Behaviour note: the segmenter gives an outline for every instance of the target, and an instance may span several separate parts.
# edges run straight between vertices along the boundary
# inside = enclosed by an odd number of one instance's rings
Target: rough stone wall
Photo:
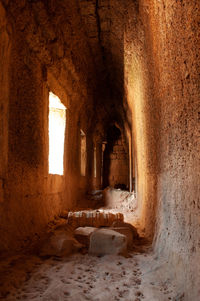
[[[1,240],[0,251],[7,250],[14,251],[33,242],[51,219],[65,209],[74,207],[88,189],[88,184],[92,176],[89,159],[86,178],[81,180],[80,171],[80,127],[89,137],[91,129],[91,110],[93,106],[92,90],[95,82],[93,67],[89,48],[84,35],[84,30],[80,22],[77,3],[68,4],[61,2],[55,9],[53,1],[47,8],[43,1],[32,2],[24,1],[15,2],[3,1],[4,9],[1,5],[1,45],[0,49],[1,61],[1,111],[2,109],[0,142],[3,150],[3,156],[0,163],[0,187],[1,196],[0,213],[1,219],[0,234]],[[55,93],[61,100],[67,108],[67,116],[64,165],[65,176],[48,175],[48,99],[49,91]],[[90,151],[91,145],[88,143],[88,154]]]
[[[138,193],[142,215],[141,221],[148,236],[156,220],[155,243],[155,250],[159,258],[166,258],[166,264],[161,269],[165,279],[174,277],[175,283],[178,284],[177,298],[184,300],[198,300],[200,295],[199,286],[199,277],[200,269],[196,263],[200,261],[199,230],[199,218],[200,214],[199,191],[199,105],[200,92],[199,63],[200,5],[199,1],[166,1],[161,2],[155,1],[139,1],[138,10],[132,6],[129,11],[130,16],[126,25],[125,78],[127,99],[133,113],[133,123],[135,130],[135,142],[138,172]]]
[[[6,176],[7,157],[8,135],[8,122],[7,124],[8,116],[8,111],[9,93],[8,76],[9,68],[10,54],[11,42],[9,38],[9,27],[7,23],[5,12],[3,7],[0,2],[0,16],[1,14],[0,23],[0,46],[1,44],[0,51],[0,71],[1,69],[0,80],[1,84],[0,85],[0,148],[1,152],[0,161],[0,204],[4,199],[4,188]]]
[[[138,203],[138,207],[140,212],[140,223],[145,236],[153,239],[155,222],[157,178],[157,152],[158,132],[157,134],[159,115],[159,109],[153,100],[153,90],[151,78],[151,73],[152,67],[150,63],[152,62],[150,54],[148,54],[147,43],[144,30],[144,26],[138,3],[137,2],[127,1],[127,16],[125,25],[124,42],[124,71],[125,97],[128,107],[132,113],[131,115],[133,144],[133,148],[135,152],[136,162],[136,182],[137,180],[136,187]]]
[[[146,236],[152,239],[156,222],[155,249],[158,255],[167,257],[168,263],[165,276],[173,277],[179,282],[180,296],[184,294],[185,300],[199,300],[199,270],[198,266],[200,250],[199,241],[199,144],[199,135],[198,131],[200,87],[199,67],[200,4],[198,0],[158,1],[154,0],[98,1],[1,1],[5,9],[0,5],[0,46],[0,77],[1,81],[0,90],[0,146],[3,151],[0,161],[0,207],[1,225],[0,229],[1,245],[0,249],[18,248],[34,238],[52,217],[64,208],[72,208],[93,181],[92,165],[88,159],[87,177],[80,178],[80,127],[88,137],[88,157],[92,158],[95,130],[99,126],[102,137],[98,142],[98,151],[101,155],[101,145],[106,126],[112,121],[124,122],[126,116],[132,129],[133,146],[137,169],[137,192],[142,227]],[[67,108],[67,127],[64,177],[48,175],[48,94],[50,88],[60,98]],[[99,168],[98,185],[101,177]],[[99,125],[105,122],[105,128]],[[99,156],[98,165],[102,164]]]
[[[155,68],[153,74],[155,84],[154,97],[157,101],[160,112],[159,137],[159,147],[158,151],[159,157],[158,184],[158,213],[156,247],[159,255],[164,255],[168,258],[170,267],[175,267],[169,274],[173,272],[180,285],[180,292],[186,300],[198,300],[200,294],[199,287],[199,277],[200,269],[196,264],[200,259],[199,231],[200,201],[199,177],[200,173],[199,149],[200,145],[199,134],[199,123],[200,75],[199,41],[200,29],[200,1],[177,1],[173,3],[166,1],[158,5],[155,1],[149,5],[148,15],[146,3],[143,7],[146,23],[151,25],[145,28],[147,36],[151,36],[151,52]]]

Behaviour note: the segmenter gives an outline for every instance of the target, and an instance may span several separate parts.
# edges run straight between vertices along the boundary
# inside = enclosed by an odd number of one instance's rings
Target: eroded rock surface
[[[75,238],[81,243],[87,247],[89,247],[90,243],[90,238],[91,234],[97,230],[97,228],[93,227],[80,227],[76,229],[75,228],[74,234]]]
[[[112,254],[118,255],[116,254],[122,254],[126,253],[127,249],[127,240],[126,236],[115,231],[108,229],[98,229],[97,231],[93,232],[90,238],[89,254],[98,255],[103,256],[101,255]]]
[[[69,235],[66,231],[56,231],[56,232],[50,235],[49,237],[44,243],[40,251],[40,256],[55,256],[64,257],[76,252],[76,251],[80,250],[83,246],[73,237]]]
[[[111,227],[108,229],[115,231],[124,235],[125,237],[126,235],[127,240],[127,244],[128,248],[131,248],[133,245],[133,235],[131,230],[129,229],[131,228],[125,227]]]

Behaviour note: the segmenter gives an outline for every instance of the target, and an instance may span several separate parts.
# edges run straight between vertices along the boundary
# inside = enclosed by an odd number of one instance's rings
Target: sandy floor
[[[138,244],[130,255],[128,259],[121,256],[111,256],[97,257],[86,254],[85,255],[78,253],[65,258],[51,257],[46,259],[35,256],[17,256],[5,259],[0,261],[0,300],[10,301],[21,300],[27,300],[34,301],[38,300],[49,301],[61,301],[65,300],[74,301],[83,301],[85,300],[96,301],[166,301],[170,300],[177,301],[183,300],[177,297],[175,285],[169,279],[165,279],[164,273],[167,262],[158,261],[148,246]],[[104,211],[114,212],[119,212],[119,207],[115,200],[117,199],[120,206],[120,212],[124,212],[125,221],[133,224],[137,226],[138,219],[136,207],[136,200],[133,194],[122,191],[112,190],[110,200],[111,204],[114,195],[115,203],[114,209],[103,207]],[[59,222],[66,223],[66,220],[57,220],[52,227],[58,226]],[[129,222],[129,213],[131,220]]]
[[[156,267],[157,263],[150,252],[145,253],[131,254],[131,258],[125,258],[121,256],[105,256],[100,258],[92,256],[79,254],[75,254],[66,258],[55,258],[43,259],[33,256],[20,256],[7,259],[0,267],[0,299],[5,301],[24,300],[29,300],[60,301],[64,300],[77,301],[87,300],[96,301],[115,301],[119,300],[128,301],[137,301],[141,300],[158,301],[176,300],[173,292],[176,290],[171,285],[167,278],[164,283],[160,279],[164,277],[159,277],[159,269]]]

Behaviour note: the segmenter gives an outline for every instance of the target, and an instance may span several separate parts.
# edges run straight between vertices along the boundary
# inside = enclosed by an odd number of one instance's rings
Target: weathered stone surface
[[[75,238],[82,244],[88,247],[89,247],[90,242],[90,238],[91,234],[97,230],[97,228],[93,227],[80,227],[76,229],[75,228],[74,234]]]
[[[83,247],[78,241],[71,236],[70,236],[64,231],[56,231],[54,234],[50,235],[50,236],[45,242],[40,252],[40,256],[67,256],[75,252]]]
[[[119,210],[132,212],[136,210],[138,205],[137,200],[135,197],[134,193],[135,192],[131,193],[127,191],[123,191],[120,189],[116,189],[109,187],[107,187],[107,188],[103,190],[103,197],[104,203],[109,210],[109,208],[111,209],[115,208]]]
[[[119,221],[123,222],[124,217],[122,213],[118,213],[114,214],[109,212],[105,212],[96,210],[89,210],[87,211],[83,211],[69,212],[68,215],[68,224],[71,225],[75,228],[85,226],[102,227],[106,227],[111,226],[114,221]]]
[[[97,231],[93,232],[90,238],[90,240],[89,253],[95,255],[117,254],[122,254],[126,252],[127,250],[127,240],[126,236],[119,233],[115,231],[108,229],[98,229]]]
[[[133,233],[129,227],[110,227],[109,229],[117,232],[122,234],[126,236],[127,240],[127,244],[128,248],[131,248],[133,245]]]
[[[123,228],[127,228],[131,231],[132,235],[133,240],[134,239],[137,239],[139,236],[136,228],[132,225],[131,224],[119,221],[114,221],[112,225],[113,228],[117,228],[121,227]]]

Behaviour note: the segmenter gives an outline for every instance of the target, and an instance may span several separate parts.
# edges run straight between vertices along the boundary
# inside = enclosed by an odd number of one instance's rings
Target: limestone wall
[[[145,12],[146,4],[143,9],[151,29],[151,35],[146,28],[149,36],[155,35],[151,42],[151,51],[155,67],[153,74],[155,84],[154,97],[158,103],[160,113],[159,136],[159,150],[158,189],[157,193],[158,199],[156,249],[159,255],[165,255],[169,261],[169,274],[173,273],[180,285],[180,290],[184,295],[185,300],[199,300],[199,267],[194,263],[200,260],[199,232],[200,198],[199,177],[200,173],[199,150],[200,143],[199,136],[199,122],[200,76],[199,72],[200,62],[199,56],[200,12],[200,1],[177,1],[174,5],[168,1],[164,1],[163,5],[151,4],[149,15]]]
[[[128,101],[133,112],[133,122],[135,129],[135,144],[137,156],[138,180],[138,194],[141,211],[141,221],[148,236],[156,220],[155,243],[155,250],[159,258],[165,258],[166,262],[161,273],[167,278],[173,277],[179,288],[177,295],[182,296],[183,300],[199,300],[199,266],[195,263],[199,261],[199,201],[199,119],[198,115],[200,94],[199,77],[199,34],[200,6],[199,1],[178,1],[174,2],[168,1],[139,1],[138,11],[135,6],[129,11],[130,18],[126,28],[127,43],[126,48],[126,90]]]
[[[1,13],[0,24],[2,33],[0,50],[1,62],[0,76],[1,80],[0,90],[1,118],[0,144],[2,150],[0,162],[0,214],[1,218],[0,233],[1,242],[0,251],[5,250],[16,251],[20,248],[34,242],[50,220],[64,209],[72,208],[81,201],[82,197],[89,188],[92,177],[91,163],[89,159],[92,148],[91,141],[91,111],[93,100],[92,96],[93,82],[91,76],[93,65],[90,59],[88,44],[84,39],[84,32],[81,26],[76,4],[58,6],[55,16],[48,15],[47,9],[43,2],[11,2],[0,5]],[[48,169],[48,104],[49,90],[58,96],[67,109],[64,166],[64,176],[49,174]],[[87,148],[88,156],[86,176],[82,177],[80,171],[80,129],[84,130],[88,139]],[[65,8],[68,19],[64,17],[63,12]],[[63,31],[61,35],[57,34],[61,27]],[[77,18],[70,17],[72,12]],[[52,6],[50,11],[55,11]],[[70,19],[73,24],[69,23]]]

